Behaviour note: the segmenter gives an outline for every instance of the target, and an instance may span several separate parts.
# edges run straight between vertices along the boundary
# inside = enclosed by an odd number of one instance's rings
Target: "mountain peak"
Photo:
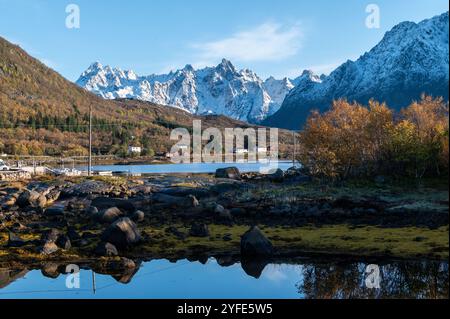
[[[89,67],[88,70],[95,71],[103,69],[103,65],[100,62],[96,61],[97,62],[93,62]]]
[[[192,65],[190,64],[186,64],[184,68],[182,69],[189,72],[193,72],[195,71]]]
[[[307,69],[302,72],[302,74],[296,80],[295,78],[295,82],[305,81],[310,81],[320,83],[322,80],[321,76],[318,75],[313,72],[312,70]]]
[[[325,77],[318,77],[309,71],[304,71],[300,77],[295,80],[296,86],[286,97],[279,111],[264,121],[263,125],[297,129],[304,124],[312,109],[327,111],[333,100],[341,98],[365,104],[372,98],[386,103],[394,109],[399,109],[408,105],[414,100],[418,100],[423,93],[442,97],[447,101],[449,96],[449,29],[448,12],[417,23],[411,22],[403,22],[397,25],[385,34],[382,40],[374,47],[355,61],[347,61]]]
[[[221,62],[217,67],[219,69],[221,69],[227,71],[236,72],[236,69],[232,63],[232,62],[224,58],[223,58]]]

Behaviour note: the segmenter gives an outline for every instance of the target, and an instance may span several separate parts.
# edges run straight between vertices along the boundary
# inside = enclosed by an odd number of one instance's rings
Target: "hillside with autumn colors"
[[[0,37],[0,152],[15,155],[42,155],[65,156],[85,155],[87,151],[88,112],[91,105],[93,111],[94,153],[124,155],[130,142],[144,147],[144,155],[168,151],[174,142],[169,139],[170,130],[177,127],[192,127],[192,119],[201,119],[204,127],[216,127],[220,128],[231,127],[249,127],[249,124],[231,119],[224,116],[194,116],[182,110],[135,100],[105,100],[79,87],[28,54],[18,46],[12,44]],[[285,144],[291,143],[288,135],[282,132],[280,137],[281,151],[286,150]]]

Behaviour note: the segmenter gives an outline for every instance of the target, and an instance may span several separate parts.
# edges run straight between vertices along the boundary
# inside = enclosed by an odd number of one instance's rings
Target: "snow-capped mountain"
[[[296,87],[287,95],[280,110],[265,120],[263,124],[284,128],[299,129],[303,124],[312,109],[325,110],[329,107],[334,99],[342,98],[366,104],[370,98],[386,102],[391,107],[398,109],[408,105],[414,100],[418,100],[422,93],[443,97],[448,101],[449,79],[449,14],[445,13],[419,23],[409,22],[400,23],[387,33],[378,45],[355,61],[347,61],[326,77],[318,77],[306,71],[295,83]]]
[[[294,86],[289,79],[276,80],[272,77],[264,81],[253,72],[247,69],[238,71],[230,61],[223,59],[219,65],[196,70],[190,65],[185,66],[184,68],[168,74],[144,76],[138,76],[132,71],[126,71],[108,66],[103,66],[97,62],[91,65],[80,77],[76,83],[80,86],[106,99],[129,98],[142,100],[183,109],[193,114],[221,114],[236,119],[256,123],[278,111],[285,97]]]

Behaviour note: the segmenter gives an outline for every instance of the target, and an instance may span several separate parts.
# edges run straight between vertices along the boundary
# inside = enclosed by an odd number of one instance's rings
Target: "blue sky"
[[[448,2],[444,0],[347,0],[343,1],[329,0],[302,1],[298,0],[143,0],[126,1],[107,0],[0,0],[0,36],[20,46],[73,82],[94,61],[132,70],[141,75],[165,72],[191,64],[195,67],[218,64],[223,57],[229,59],[239,68],[249,68],[264,78],[272,75],[278,78],[286,76],[293,77],[299,75],[303,69],[311,69],[319,73],[327,73],[348,59],[355,59],[378,43],[386,32],[398,23],[407,20],[417,22],[448,11]],[[80,29],[66,29],[66,6],[73,3],[80,7]],[[376,3],[380,9],[380,29],[370,29],[366,27],[366,5]]]

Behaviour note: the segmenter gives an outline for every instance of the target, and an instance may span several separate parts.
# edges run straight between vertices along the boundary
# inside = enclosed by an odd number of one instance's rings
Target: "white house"
[[[142,148],[138,146],[129,146],[128,149],[128,153],[131,154],[140,154],[142,152]]]
[[[257,147],[256,152],[259,153],[265,153],[267,152],[267,148],[265,147]]]
[[[235,153],[238,154],[247,154],[248,152],[248,150],[247,149],[239,148],[237,149],[235,149]]]

